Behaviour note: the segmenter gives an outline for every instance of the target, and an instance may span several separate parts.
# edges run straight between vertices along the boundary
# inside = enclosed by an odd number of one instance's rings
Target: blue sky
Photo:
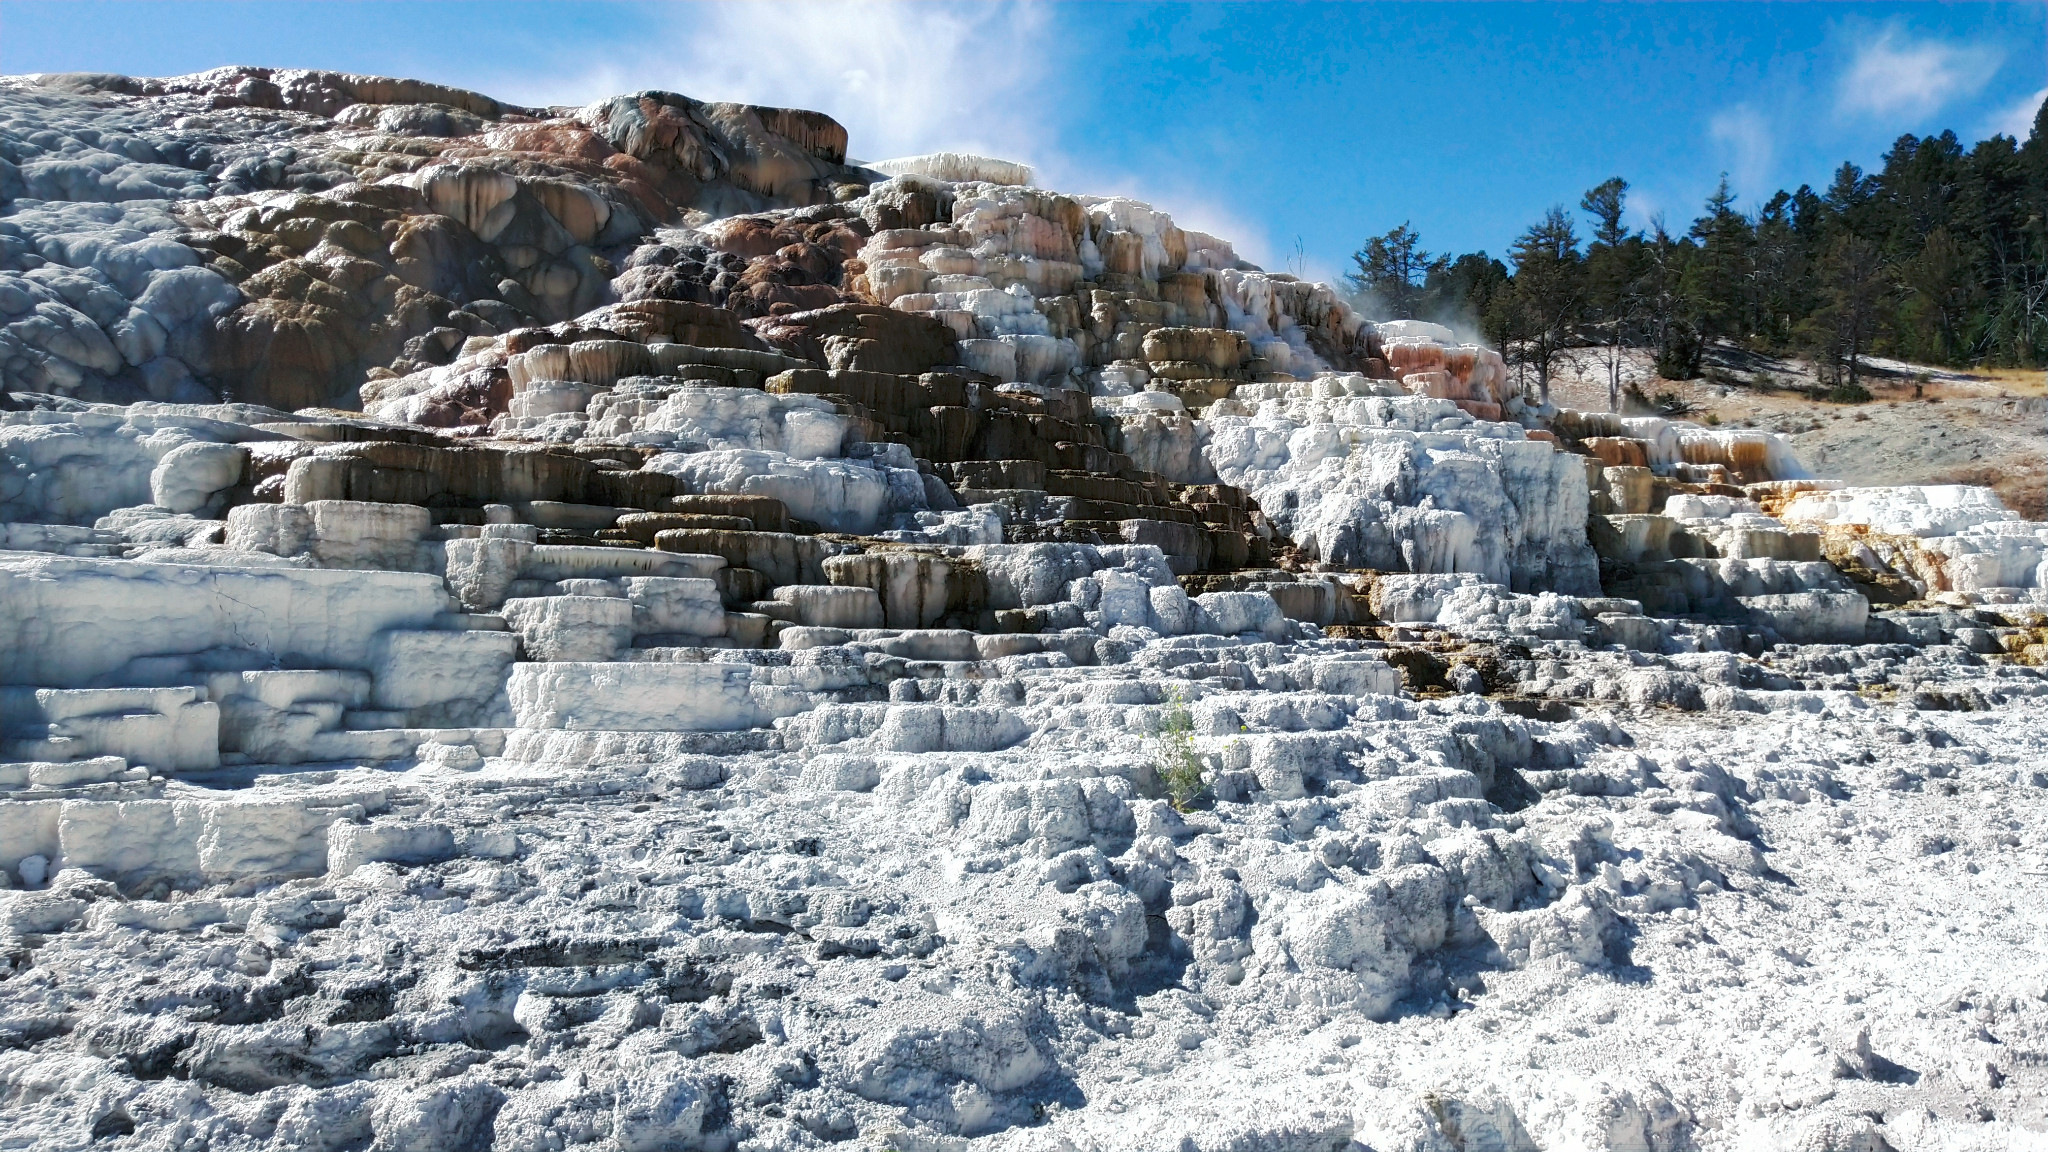
[[[823,109],[849,126],[854,155],[868,160],[950,147],[1032,162],[1043,184],[1065,191],[1133,194],[1238,244],[1251,259],[1329,278],[1366,236],[1411,220],[1431,250],[1503,249],[1526,223],[1612,174],[1632,181],[1637,224],[1657,212],[1682,227],[1724,170],[1748,207],[1778,187],[1823,182],[1844,158],[1872,167],[1898,134],[1953,128],[1966,140],[2024,128],[2048,89],[2048,4],[1909,5],[1301,4],[755,4],[0,3],[0,72],[90,70],[161,76],[235,62],[419,76],[527,103],[571,103],[642,88]]]

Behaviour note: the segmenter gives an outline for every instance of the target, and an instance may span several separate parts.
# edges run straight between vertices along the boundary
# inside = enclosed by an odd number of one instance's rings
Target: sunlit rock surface
[[[438,84],[312,71],[232,67],[189,77],[45,76],[0,80],[0,1148],[425,1149],[1584,1149],[2025,1147],[2048,1125],[2047,869],[2048,534],[1976,487],[1853,489],[1810,475],[1780,437],[1532,405],[1496,353],[1422,322],[1370,323],[1329,287],[1261,270],[1150,204],[1036,188],[1026,165],[952,151],[862,164],[829,117],[645,91],[574,108],[522,108]]]

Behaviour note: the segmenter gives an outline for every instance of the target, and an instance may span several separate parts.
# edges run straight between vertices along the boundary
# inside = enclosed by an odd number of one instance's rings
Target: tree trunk
[[[1609,370],[1609,396],[1611,413],[1618,413],[1620,392],[1619,356],[1620,352],[1619,330],[1618,325],[1613,339],[1609,346],[1608,366]]]

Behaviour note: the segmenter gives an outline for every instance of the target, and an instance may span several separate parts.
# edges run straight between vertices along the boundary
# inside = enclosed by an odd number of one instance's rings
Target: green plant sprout
[[[1194,744],[1193,720],[1183,690],[1175,689],[1169,694],[1167,706],[1157,728],[1160,750],[1156,771],[1175,809],[1186,812],[1205,784],[1202,760]]]

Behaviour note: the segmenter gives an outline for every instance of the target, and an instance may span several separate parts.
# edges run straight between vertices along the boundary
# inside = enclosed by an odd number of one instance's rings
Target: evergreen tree
[[[1806,186],[1770,197],[1750,215],[1739,210],[1725,176],[1681,236],[1655,221],[1647,236],[1623,226],[1628,183],[1616,176],[1587,191],[1578,203],[1593,225],[1583,253],[1569,219],[1556,208],[1520,237],[1509,254],[1515,270],[1480,252],[1451,259],[1425,252],[1408,224],[1367,241],[1350,281],[1391,316],[1454,320],[1474,317],[1547,398],[1552,364],[1559,351],[1573,345],[1602,347],[1607,362],[1610,405],[1619,407],[1623,348],[1647,348],[1664,378],[1692,379],[1715,342],[1761,351],[1810,353],[1844,396],[1859,390],[1867,357],[1882,354],[1930,364],[2048,365],[2048,106],[2042,107],[2024,141],[1997,135],[1966,150],[1953,132],[1897,138],[1874,173],[1844,162],[1821,192]]]
[[[1353,288],[1366,298],[1366,307],[1383,314],[1383,319],[1416,319],[1425,277],[1446,263],[1442,258],[1433,256],[1421,248],[1419,235],[1405,222],[1385,234],[1373,237],[1353,257],[1357,270],[1346,277]]]
[[[1688,235],[1698,244],[1698,251],[1686,264],[1681,284],[1690,320],[1705,339],[1725,338],[1740,341],[1749,337],[1753,330],[1754,232],[1750,221],[1733,207],[1735,198],[1724,173],[1702,216],[1694,222]]]
[[[1790,346],[1797,321],[1812,310],[1812,295],[1809,279],[1812,242],[1800,233],[1799,222],[1801,207],[1796,195],[1780,191],[1759,211],[1754,224],[1752,320],[1752,333],[1759,347],[1780,351]]]
[[[1505,311],[1505,326],[1517,343],[1513,350],[1521,364],[1534,368],[1540,402],[1549,403],[1550,378],[1556,355],[1573,340],[1584,300],[1582,261],[1574,226],[1561,205],[1552,207],[1542,220],[1524,232],[1509,251],[1516,267],[1510,288],[1495,304]]]
[[[1418,318],[1484,329],[1484,320],[1494,300],[1508,286],[1510,275],[1507,266],[1483,252],[1463,254],[1453,261],[1438,261],[1430,267],[1421,290],[1418,305]]]
[[[1861,361],[1878,329],[1885,289],[1881,256],[1876,244],[1845,229],[1835,236],[1816,268],[1821,304],[1807,320],[1808,342],[1826,377],[1841,393],[1853,395],[1860,389]]]
[[[1899,326],[1889,343],[1898,352],[1914,360],[1952,363],[1964,357],[1963,325],[1982,293],[1972,276],[1974,262],[1946,226],[1936,226],[1926,237],[1918,253],[1898,265],[1901,284],[1905,291]]]
[[[1635,341],[1637,324],[1642,313],[1641,284],[1643,257],[1641,237],[1630,235],[1622,223],[1628,183],[1617,176],[1601,183],[1582,197],[1579,206],[1595,218],[1596,226],[1584,260],[1585,318],[1601,336],[1608,379],[1609,411],[1619,412],[1621,408],[1623,347]]]
[[[1612,177],[1584,194],[1579,206],[1594,217],[1597,223],[1590,247],[1618,248],[1628,235],[1622,223],[1628,182],[1620,177]]]
[[[1687,269],[1694,253],[1691,240],[1672,236],[1660,217],[1653,220],[1652,233],[1644,247],[1645,265],[1641,294],[1648,326],[1649,346],[1654,350],[1656,372],[1663,378],[1677,380],[1694,379],[1700,374],[1704,343],[1686,305],[1684,286]]]

